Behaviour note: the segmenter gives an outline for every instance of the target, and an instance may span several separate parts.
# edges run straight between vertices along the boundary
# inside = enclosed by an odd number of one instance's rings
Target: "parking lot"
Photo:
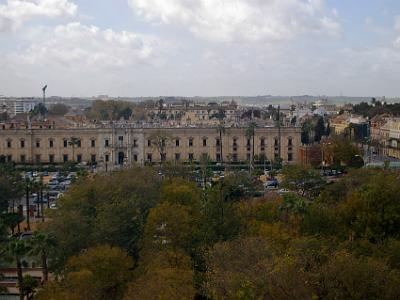
[[[24,217],[26,214],[27,210],[29,210],[30,220],[32,222],[42,221],[43,217],[42,213],[46,208],[51,209],[57,209],[57,202],[64,194],[68,190],[72,183],[76,180],[77,176],[76,172],[67,172],[63,173],[59,172],[47,172],[27,171],[29,172],[24,172],[20,175],[25,179],[25,195],[13,202],[15,212],[22,208]],[[27,191],[29,195],[29,209],[27,206]]]

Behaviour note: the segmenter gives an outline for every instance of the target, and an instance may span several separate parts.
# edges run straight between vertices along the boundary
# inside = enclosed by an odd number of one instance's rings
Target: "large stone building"
[[[110,166],[115,165],[127,165],[138,164],[142,165],[148,162],[158,162],[162,159],[173,161],[199,161],[203,155],[208,155],[212,161],[246,161],[250,159],[253,152],[253,138],[248,138],[245,127],[226,127],[220,134],[217,127],[146,128],[129,125],[114,126],[116,125],[95,128],[41,129],[0,129],[0,160],[14,162],[18,164],[35,164],[64,163],[69,161],[106,163]],[[263,157],[272,161],[280,158],[285,162],[298,162],[298,152],[301,142],[301,129],[297,127],[284,127],[280,129],[273,127],[257,127],[254,132],[254,157]]]

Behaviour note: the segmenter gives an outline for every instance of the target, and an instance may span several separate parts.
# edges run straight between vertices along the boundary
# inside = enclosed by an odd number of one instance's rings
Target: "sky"
[[[48,95],[61,96],[88,96],[105,95],[125,97],[152,96],[188,96],[333,95],[388,97],[400,96],[400,0],[94,0],[0,0],[0,96],[39,96],[43,85],[48,84]]]

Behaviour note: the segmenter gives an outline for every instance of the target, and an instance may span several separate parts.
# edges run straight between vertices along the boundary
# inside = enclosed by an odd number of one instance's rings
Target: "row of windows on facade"
[[[189,148],[194,146],[194,138],[189,138],[188,140],[188,144]],[[260,140],[260,144],[261,148],[266,146],[266,141],[263,137]],[[233,147],[237,147],[239,146],[237,138],[233,138],[233,142],[232,145]],[[293,139],[288,137],[287,141],[288,143],[288,147],[292,147],[293,145]],[[208,144],[208,139],[203,137],[202,142],[202,144],[205,148]],[[220,147],[221,145],[221,140],[217,137],[216,140],[215,146]],[[176,139],[175,141],[175,145],[176,147],[180,147],[180,139]],[[251,139],[247,139],[246,144],[247,147],[250,147],[252,143]],[[274,140],[274,144],[275,146],[279,146],[279,140],[280,139],[276,138]],[[154,144],[152,140],[148,140],[147,143],[148,147],[150,147]],[[161,140],[161,146],[166,146],[166,140],[165,139]],[[134,144],[135,145],[136,144],[136,140],[135,139]]]
[[[78,140],[69,140],[65,139],[64,138],[63,143],[64,148],[68,147],[68,145],[69,145],[80,148],[82,145],[82,144],[81,140],[77,139]],[[55,144],[53,139],[48,140],[48,144],[49,148],[53,148]],[[25,148],[26,142],[25,140],[21,139],[20,142],[20,146],[21,148]],[[40,148],[41,146],[41,140],[36,140],[35,143],[36,148]],[[7,140],[7,148],[12,148],[12,140]],[[91,141],[90,139],[91,145],[91,147],[96,147],[96,140],[92,139]]]
[[[35,162],[38,163],[42,162],[42,155],[38,154],[39,155],[35,155],[34,158]],[[47,161],[50,163],[55,163],[55,155],[51,154],[50,154]],[[75,162],[81,163],[82,161],[82,155],[77,153]],[[97,162],[96,155],[92,153],[90,161],[91,163],[95,163]],[[27,162],[26,157],[25,155],[20,155],[20,161],[21,163],[25,163]],[[69,160],[69,156],[68,154],[64,154],[63,156],[63,160],[64,162],[68,162]],[[13,155],[7,155],[6,157],[8,162],[12,162],[13,157],[11,156]],[[109,160],[108,155],[106,155],[106,159],[107,161]]]
[[[233,162],[237,162],[239,161],[238,156],[239,155],[235,153],[231,155],[231,161]],[[147,161],[152,163],[153,159],[153,154],[148,152],[147,157]],[[195,156],[192,152],[188,154],[188,159],[189,161],[193,161],[195,160]],[[293,153],[288,153],[287,155],[287,159],[289,162],[293,161]],[[175,153],[175,158],[176,162],[181,160],[181,154],[179,153]],[[215,159],[218,163],[222,161],[220,153],[217,153]],[[251,157],[251,153],[247,153],[246,158],[247,161],[250,161]],[[279,153],[275,153],[274,155],[274,159],[276,160],[280,158]],[[259,159],[262,160],[267,160],[267,157],[264,155],[260,155]],[[161,154],[161,160],[164,161],[166,160],[166,154]],[[205,154],[202,154],[204,160],[205,159],[209,157],[207,153],[203,153]],[[133,159],[136,161],[138,160]]]
[[[80,148],[83,142],[79,139],[73,140],[63,139],[63,145],[65,149],[69,145]],[[266,143],[264,138],[260,138],[260,148],[266,148]],[[189,137],[188,142],[188,146],[193,148],[194,144],[194,139]],[[237,138],[233,138],[232,146],[237,147],[239,146]],[[293,142],[292,138],[288,138],[287,143],[288,147],[293,147]],[[54,140],[50,138],[49,143],[49,148],[54,148]],[[92,139],[91,138],[90,142],[91,147],[96,147],[96,140]],[[37,149],[41,147],[41,140],[36,140],[35,144]],[[217,137],[216,141],[215,146],[220,147],[222,142]],[[279,139],[275,137],[274,142],[274,146],[277,147],[279,146]],[[12,148],[12,140],[7,140],[7,148]],[[20,147],[25,149],[25,140],[20,140]],[[202,144],[205,148],[207,145],[207,139],[203,137]],[[104,142],[104,147],[109,147],[110,143],[107,138]],[[176,138],[175,143],[175,147],[180,147],[180,140]],[[246,147],[251,147],[251,139],[247,139]],[[148,140],[147,143],[148,147],[150,147],[154,144],[152,140]],[[138,140],[133,140],[133,147],[138,147]],[[123,136],[119,136],[118,140],[120,144],[123,143]],[[166,141],[164,138],[161,142],[162,146],[166,146]]]

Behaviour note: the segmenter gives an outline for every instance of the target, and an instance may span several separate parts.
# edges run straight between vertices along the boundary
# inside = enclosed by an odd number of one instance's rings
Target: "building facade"
[[[162,160],[187,162],[192,161],[198,161],[204,156],[208,156],[212,161],[237,162],[250,160],[253,153],[256,158],[262,158],[272,161],[280,159],[286,163],[298,163],[298,150],[301,145],[301,129],[297,127],[284,127],[280,129],[272,127],[259,127],[254,130],[254,137],[246,135],[247,128],[227,127],[220,130],[216,127],[150,128],[137,128],[126,126],[117,127],[111,126],[99,128],[43,129],[0,129],[0,157],[2,161],[14,162],[18,164],[56,164],[70,162],[107,163],[111,165],[129,165],[138,164],[142,165],[148,162],[158,162]]]

